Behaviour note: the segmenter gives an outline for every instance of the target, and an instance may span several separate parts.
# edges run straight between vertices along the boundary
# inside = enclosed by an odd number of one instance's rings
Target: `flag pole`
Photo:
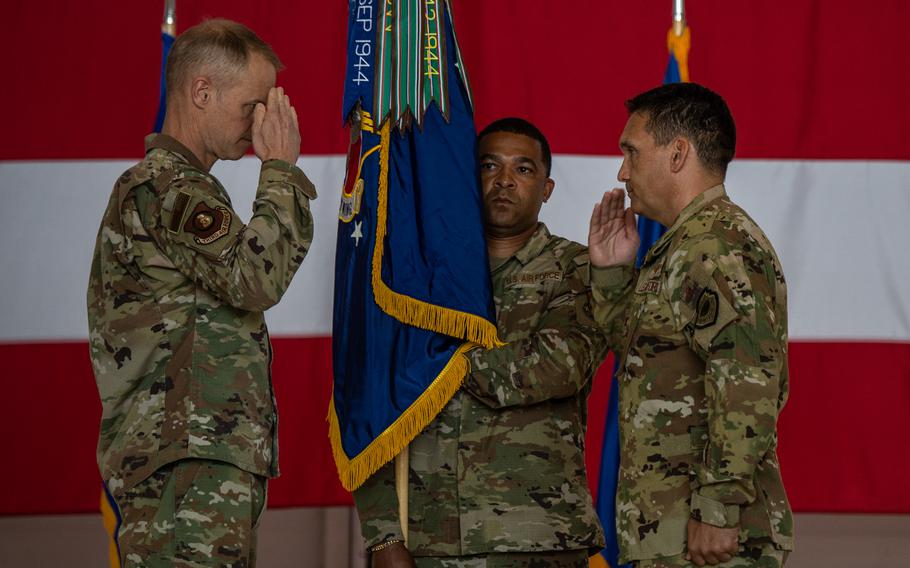
[[[685,15],[685,0],[673,0],[673,30],[676,36],[678,37],[682,36],[686,26]]]
[[[153,128],[153,132],[161,132],[166,113],[166,66],[167,56],[176,36],[176,0],[164,0],[164,13],[161,26],[162,54],[159,90],[159,104]]]
[[[176,0],[165,0],[164,5],[164,13],[161,30],[165,34],[176,37]]]

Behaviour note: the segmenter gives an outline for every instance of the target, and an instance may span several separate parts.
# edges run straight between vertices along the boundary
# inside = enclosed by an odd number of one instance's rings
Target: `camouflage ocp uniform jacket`
[[[467,354],[472,366],[462,388],[434,420],[410,445],[408,547],[415,556],[452,556],[512,552],[557,551],[603,548],[604,538],[588,487],[583,453],[586,422],[586,401],[593,375],[606,354],[606,339],[594,323],[588,299],[588,256],[584,246],[552,235],[542,223],[523,248],[491,271],[499,337],[509,344],[493,350],[475,349]],[[401,536],[393,464],[387,464],[354,492],[367,547]]]
[[[781,478],[777,454],[777,418],[788,396],[786,285],[779,261],[767,237],[747,214],[729,200],[722,185],[708,189],[683,210],[669,231],[650,249],[637,276],[628,267],[594,268],[591,273],[595,316],[606,327],[619,356],[620,473],[617,494],[617,527],[622,562],[681,554],[685,548],[687,520],[691,517],[719,527],[740,527],[740,540],[771,541],[784,550],[792,549],[793,524],[790,508]]]
[[[170,137],[160,135],[147,139],[147,157],[124,173],[115,185],[97,237],[88,291],[91,358],[102,404],[102,418],[97,456],[104,481],[115,495],[135,485],[163,465],[184,458],[204,458],[224,461],[261,476],[277,476],[277,418],[270,376],[270,344],[262,312],[279,301],[308,250],[314,232],[308,202],[317,196],[313,186],[296,166],[277,160],[264,162],[251,220],[246,226],[239,220],[223,187],[187,148]]]

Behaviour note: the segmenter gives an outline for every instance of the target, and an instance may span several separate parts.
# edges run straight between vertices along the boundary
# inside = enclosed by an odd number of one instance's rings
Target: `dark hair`
[[[671,83],[639,94],[625,103],[629,114],[639,113],[647,116],[646,129],[654,138],[656,143],[662,146],[668,144],[677,136],[684,136],[691,141],[702,164],[712,172],[724,174],[735,153],[736,133],[734,120],[727,105],[721,96],[707,88],[695,83]]]
[[[259,53],[278,70],[282,69],[283,65],[271,47],[247,27],[242,24],[226,19],[210,19],[188,29],[177,37],[169,52],[166,64],[166,89],[169,97],[183,86],[189,75],[204,69],[221,80],[230,78],[246,66],[252,53]]]
[[[486,136],[495,133],[504,132],[523,135],[538,141],[541,147],[542,155],[547,177],[549,177],[551,171],[552,159],[550,147],[546,138],[538,128],[528,121],[524,119],[515,117],[506,117],[495,121],[486,126],[479,134],[477,138],[478,143]]]

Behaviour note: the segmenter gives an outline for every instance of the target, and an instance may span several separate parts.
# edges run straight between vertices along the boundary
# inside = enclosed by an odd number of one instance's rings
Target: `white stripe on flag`
[[[790,336],[794,339],[910,341],[910,258],[903,249],[906,216],[910,209],[910,162],[858,161],[737,160],[731,165],[727,185],[730,194],[765,229],[779,253],[788,280]],[[96,230],[114,181],[132,162],[120,161],[0,162],[0,184],[4,205],[0,212],[5,237],[0,246],[0,342],[86,338],[85,293]],[[317,229],[312,250],[280,305],[266,315],[273,335],[331,335],[332,281],[337,223],[338,194],[344,175],[344,156],[303,156],[298,163],[316,185],[321,197],[312,203]],[[557,188],[541,214],[553,232],[584,243],[590,210],[601,192],[614,186],[619,158],[557,155],[551,173]],[[217,164],[213,173],[224,182],[241,217],[249,217],[258,174],[258,159],[248,158],[235,162]]]

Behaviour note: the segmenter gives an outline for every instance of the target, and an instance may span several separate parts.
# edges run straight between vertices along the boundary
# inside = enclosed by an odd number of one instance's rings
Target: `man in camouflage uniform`
[[[308,200],[316,198],[314,187],[295,165],[300,143],[296,114],[282,90],[274,88],[280,62],[270,47],[244,26],[224,20],[210,20],[185,32],[174,43],[167,62],[168,111],[162,134],[148,137],[146,158],[123,174],[115,185],[99,230],[87,293],[91,355],[103,410],[97,457],[102,475],[122,518],[118,542],[122,566],[253,566],[255,559],[255,529],[265,504],[266,478],[277,475],[277,418],[269,371],[271,350],[262,312],[279,301],[308,250],[313,230]],[[251,145],[263,163],[252,218],[245,226],[234,211],[228,194],[209,170],[217,159],[240,159]]]
[[[588,556],[604,547],[604,539],[589,491],[583,456],[587,398],[592,377],[605,355],[606,339],[593,320],[588,299],[588,256],[583,245],[551,235],[537,217],[541,206],[549,197],[555,184],[549,177],[551,155],[545,137],[533,126],[522,119],[504,119],[490,125],[478,136],[485,223],[499,336],[508,344],[499,349],[469,351],[471,370],[462,387],[432,423],[410,444],[408,544],[403,546],[392,463],[386,465],[354,493],[367,546],[371,548],[373,566],[460,567],[586,567]]]
[[[595,316],[606,326],[621,361],[618,374],[621,457],[617,502],[617,525],[622,561],[649,568],[701,565],[780,567],[793,544],[792,516],[781,478],[777,456],[777,418],[788,395],[786,287],[780,263],[770,242],[753,220],[727,197],[722,181],[735,149],[735,123],[722,97],[696,84],[672,84],[641,94],[626,103],[630,116],[620,141],[624,159],[618,177],[630,194],[631,208],[624,210],[622,189],[607,193],[592,215],[589,241]],[[631,268],[639,244],[633,211],[670,227],[666,234],[650,249],[638,273]]]

